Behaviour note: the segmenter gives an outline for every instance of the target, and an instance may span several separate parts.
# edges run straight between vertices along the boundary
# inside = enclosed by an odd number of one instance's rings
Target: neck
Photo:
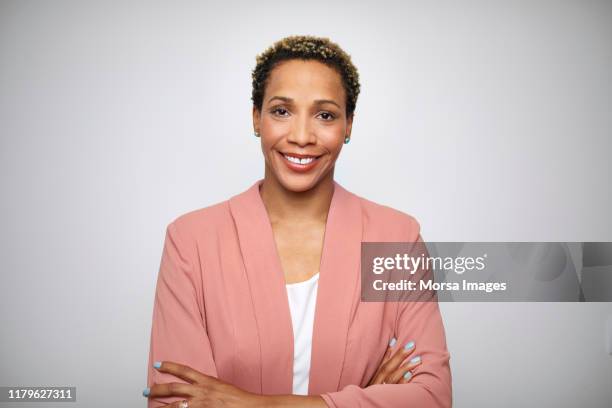
[[[264,180],[260,186],[260,194],[269,216],[271,223],[282,222],[291,218],[292,222],[309,221],[317,221],[326,222],[334,190],[333,169],[311,189],[300,192],[293,191],[286,189],[266,168]]]

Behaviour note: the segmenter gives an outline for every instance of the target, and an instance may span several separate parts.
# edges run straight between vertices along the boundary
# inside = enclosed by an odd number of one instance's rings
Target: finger
[[[417,366],[421,364],[421,356],[416,356],[411,359],[396,369],[394,373],[389,376],[386,382],[388,383],[397,384],[402,382],[402,380],[406,380],[403,382],[408,382],[412,377],[414,373],[413,371]]]
[[[398,384],[402,384],[410,382],[413,376],[413,373],[409,370],[408,370],[401,376],[399,382],[398,380]]]
[[[386,351],[383,357],[382,363],[386,362],[389,359],[393,352],[397,343],[397,341],[395,337],[393,337],[390,341]]]
[[[415,347],[414,341],[410,341],[402,347],[395,351],[394,355],[385,363],[381,367],[381,373],[384,382],[389,383],[393,383],[390,378],[397,369],[408,356],[414,351]]]
[[[170,361],[165,361],[161,362],[157,362],[153,365],[158,371],[171,374],[188,382],[192,384],[195,383],[202,384],[214,377],[208,376],[186,365],[181,364]]]
[[[390,341],[384,355],[382,360],[374,375],[368,385],[378,384],[382,383],[383,377],[381,374],[381,370],[382,366],[391,356],[397,341],[394,336]]]
[[[165,383],[155,384],[151,386],[147,395],[148,398],[157,397],[182,396],[183,397],[194,397],[198,395],[198,391],[197,386],[181,383],[175,382]]]

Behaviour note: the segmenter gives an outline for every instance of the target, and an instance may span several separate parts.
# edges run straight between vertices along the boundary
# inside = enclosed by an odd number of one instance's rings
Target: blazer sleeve
[[[448,408],[452,406],[452,396],[451,375],[449,362],[450,358],[446,343],[445,332],[435,292],[421,292],[417,301],[399,302],[396,324],[396,338],[400,347],[412,340],[415,340],[415,351],[408,357],[421,356],[422,363],[413,370],[413,376],[410,382],[403,384],[378,384],[363,388],[354,384],[347,385],[341,390],[321,395],[329,407],[338,408],[393,408],[398,407],[439,408]],[[422,243],[418,224],[415,219],[417,233],[416,240]],[[431,276],[431,270],[425,270],[420,277]]]
[[[207,332],[201,286],[201,277],[194,267],[189,255],[189,251],[182,240],[175,222],[167,226],[157,283],[153,311],[147,374],[147,383],[150,388],[154,383],[188,382],[168,373],[162,373],[152,367],[155,361],[171,361],[187,365],[205,374],[217,377],[217,372]],[[147,408],[158,407],[184,399],[178,397],[149,398]]]

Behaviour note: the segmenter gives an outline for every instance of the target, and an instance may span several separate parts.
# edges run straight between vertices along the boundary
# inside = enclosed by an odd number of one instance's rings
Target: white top
[[[311,357],[312,335],[316,300],[319,276],[318,272],[309,279],[305,281],[290,284],[286,284],[293,329],[294,339],[293,387],[293,394],[300,395],[308,395],[309,377]]]

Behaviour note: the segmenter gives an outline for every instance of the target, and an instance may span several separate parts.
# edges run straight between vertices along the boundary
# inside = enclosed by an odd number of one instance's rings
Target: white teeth
[[[303,165],[311,163],[314,159],[313,157],[308,158],[304,158],[300,159],[300,158],[293,157],[286,155],[284,155],[285,158],[290,161],[297,164],[301,164]]]

